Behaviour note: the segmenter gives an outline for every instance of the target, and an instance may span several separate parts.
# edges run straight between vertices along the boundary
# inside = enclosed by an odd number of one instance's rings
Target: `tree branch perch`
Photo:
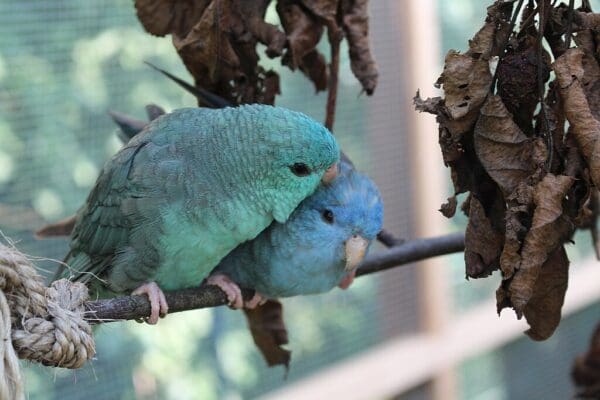
[[[404,265],[436,256],[459,252],[464,250],[464,233],[454,233],[448,235],[431,238],[410,240],[368,257],[364,261],[357,272],[357,276],[362,276]],[[104,323],[125,320],[138,320],[150,315],[150,304],[146,296],[135,295],[86,302],[86,308],[89,313],[86,320],[92,323]],[[169,313],[220,306],[227,304],[226,295],[217,286],[209,285],[204,285],[199,287],[169,292],[164,292],[169,306]],[[248,300],[255,294],[253,290],[243,289],[243,297]]]

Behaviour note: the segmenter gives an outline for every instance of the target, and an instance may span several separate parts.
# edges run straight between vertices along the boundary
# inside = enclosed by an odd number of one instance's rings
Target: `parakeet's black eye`
[[[303,163],[294,163],[290,168],[291,170],[295,175],[300,177],[309,175],[311,171],[307,165]]]
[[[334,215],[332,211],[328,209],[326,209],[322,211],[322,217],[326,223],[327,222],[329,224],[333,224],[334,220]]]

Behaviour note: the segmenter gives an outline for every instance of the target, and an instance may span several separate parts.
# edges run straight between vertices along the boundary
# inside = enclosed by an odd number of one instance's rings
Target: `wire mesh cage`
[[[43,273],[51,274],[68,249],[67,239],[34,240],[32,232],[43,225],[74,213],[83,202],[105,161],[121,147],[107,110],[116,110],[143,118],[144,105],[154,102],[168,110],[196,104],[193,98],[143,64],[147,60],[185,78],[186,72],[169,39],[152,37],[142,30],[130,0],[110,0],[102,2],[26,0],[0,3],[0,232],[14,240],[22,251],[37,258]],[[49,368],[23,363],[29,399],[168,399],[255,398],[371,349],[392,338],[417,335],[422,329],[418,276],[414,265],[357,280],[350,291],[335,290],[325,295],[289,299],[284,302],[293,357],[288,377],[282,368],[269,369],[254,346],[241,313],[222,308],[173,314],[153,328],[132,322],[107,324],[96,329],[97,357],[84,368],[76,371]],[[402,7],[391,1],[371,1],[372,42],[382,76],[375,97],[359,96],[361,86],[351,74],[347,51],[343,48],[335,132],[341,146],[360,169],[370,174],[379,186],[386,205],[385,226],[400,237],[411,237],[416,230],[411,190],[417,184],[410,179],[416,165],[411,161],[407,111],[411,108],[406,71],[415,61],[403,57],[403,46],[411,39],[397,22]],[[594,304],[565,320],[557,336],[540,346],[523,338],[463,362],[457,369],[457,399],[527,399],[543,392],[545,399],[562,399],[572,393],[565,366],[585,347],[600,304]],[[481,1],[459,0],[451,2],[438,1],[442,49],[462,48],[486,13]],[[282,93],[276,104],[304,112],[318,120],[324,120],[325,94],[315,95],[311,84],[302,76],[283,69],[278,62],[264,58],[264,65],[281,73]],[[461,256],[451,257],[453,313],[465,312],[490,297],[497,282],[465,283]],[[392,396],[399,399],[433,398],[427,380],[410,391]],[[276,23],[276,13],[270,7],[266,17]]]
[[[35,241],[31,233],[47,221],[54,221],[73,213],[83,202],[103,163],[121,146],[106,110],[116,110],[141,117],[144,105],[152,102],[169,109],[194,105],[194,99],[144,65],[147,60],[182,76],[186,75],[169,39],[150,37],[140,26],[130,1],[93,3],[73,1],[48,2],[28,1],[3,3],[0,42],[0,92],[3,98],[0,104],[0,230],[28,254],[49,259],[38,263],[50,274],[66,252],[67,240]],[[380,278],[361,279],[352,291],[287,300],[286,305],[294,361],[286,381],[282,369],[268,369],[253,344],[241,313],[222,309],[189,312],[171,316],[155,330],[133,323],[110,324],[96,329],[97,358],[86,367],[75,372],[25,365],[28,391],[30,399],[105,398],[252,398],[372,346],[391,335],[417,330],[413,271],[408,269]],[[383,125],[377,115],[394,111],[401,84],[390,75],[385,109],[371,105],[350,73],[346,55],[341,64],[341,80],[336,131],[342,146],[361,170],[374,173],[378,167],[375,160],[403,153],[402,116]],[[307,80],[266,59],[267,66],[281,71],[283,95],[277,104],[302,111],[321,121],[324,116],[325,95],[315,95]],[[410,233],[410,216],[405,199],[391,199],[397,184],[408,179],[409,165],[402,160],[400,173],[380,184],[384,197],[390,197],[386,219],[393,229],[406,236]],[[381,63],[393,65],[394,52],[388,51],[380,56]],[[394,290],[392,295],[379,289],[383,284]],[[391,37],[380,45],[394,45]],[[374,147],[371,137],[380,138]],[[374,11],[384,15],[385,7]]]

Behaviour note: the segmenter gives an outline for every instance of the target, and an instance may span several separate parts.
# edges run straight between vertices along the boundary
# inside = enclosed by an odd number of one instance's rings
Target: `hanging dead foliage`
[[[596,329],[591,339],[590,346],[587,352],[577,357],[573,366],[571,373],[573,381],[579,388],[577,395],[578,398],[587,399],[596,399],[600,398],[600,323]]]
[[[447,53],[443,73],[435,85],[443,88],[444,96],[423,100],[417,92],[415,103],[417,110],[435,114],[439,125],[439,140],[445,164],[450,167],[455,193],[440,210],[448,217],[453,216],[456,208],[456,193],[471,192],[462,207],[469,217],[465,241],[466,277],[485,277],[500,268],[502,282],[496,294],[498,311],[511,306],[520,318],[524,315],[531,328],[526,334],[537,341],[550,337],[560,321],[561,309],[567,287],[569,262],[564,247],[577,228],[590,229],[596,242],[597,191],[600,184],[600,35],[600,14],[593,14],[589,7],[572,10],[565,4],[554,5],[548,0],[529,2],[522,14],[518,32],[514,32],[523,1],[495,1],[489,8],[485,23],[469,44],[469,50],[463,54],[453,50]],[[543,49],[543,39],[548,42],[552,56]],[[552,69],[556,78],[547,84]]]
[[[291,352],[281,346],[288,343],[288,335],[283,318],[283,306],[279,301],[271,299],[264,304],[257,306],[254,310],[244,309],[250,331],[257,347],[265,359],[269,366],[282,365],[288,370],[291,357]]]
[[[299,69],[312,81],[317,91],[327,90],[328,78],[325,57],[316,49],[325,29],[338,35],[344,33],[348,41],[352,71],[368,95],[372,94],[376,86],[378,73],[369,45],[368,0],[277,0],[275,8],[282,26],[270,24],[264,20],[272,0],[249,1],[245,0],[135,0],[138,18],[149,33],[159,36],[171,35],[175,47],[198,86],[217,94],[234,103],[259,103],[274,104],[275,96],[280,93],[279,77],[275,71],[266,69],[259,64],[258,43],[266,45],[266,53],[270,58],[281,57],[282,63],[293,70]]]

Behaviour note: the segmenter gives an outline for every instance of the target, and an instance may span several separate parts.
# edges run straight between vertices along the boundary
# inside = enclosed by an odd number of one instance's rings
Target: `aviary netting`
[[[458,193],[470,193],[461,208],[470,219],[464,237],[460,234],[434,240],[410,241],[366,259],[358,275],[437,255],[465,250],[466,276],[474,278],[484,277],[499,269],[503,279],[497,292],[498,310],[511,306],[519,317],[525,316],[531,328],[528,336],[540,341],[550,336],[558,324],[568,278],[568,261],[564,248],[576,229],[590,229],[596,243],[597,192],[600,176],[598,140],[600,133],[600,14],[594,14],[586,0],[576,9],[572,0],[568,4],[542,1],[504,0],[489,6],[485,24],[470,42],[467,53],[448,52],[443,73],[436,84],[443,88],[444,96],[425,100],[415,97],[416,109],[436,114],[439,125],[439,137],[445,164],[451,168],[455,191],[441,210],[449,218],[456,212]],[[279,75],[261,67],[256,45],[263,44],[269,57],[280,57],[283,65],[307,75],[317,91],[328,90],[326,126],[333,129],[341,39],[348,40],[352,70],[367,94],[374,93],[378,72],[369,48],[367,0],[277,0],[276,8],[282,26],[265,23],[264,16],[271,1],[213,0],[179,2],[138,0],[135,4],[140,21],[149,33],[160,36],[171,35],[175,47],[198,86],[237,104],[255,102],[273,104],[279,91]],[[276,302],[273,315],[268,309],[249,314],[251,329],[269,364],[288,364],[290,354],[279,346],[288,340]],[[144,317],[150,308],[145,298],[136,296],[86,303],[86,320],[93,322]],[[170,294],[173,311],[226,304],[225,296],[212,286]],[[330,63],[316,48],[325,31],[330,44]],[[385,231],[378,238],[389,247],[400,242]],[[271,331],[263,328],[274,320]]]

